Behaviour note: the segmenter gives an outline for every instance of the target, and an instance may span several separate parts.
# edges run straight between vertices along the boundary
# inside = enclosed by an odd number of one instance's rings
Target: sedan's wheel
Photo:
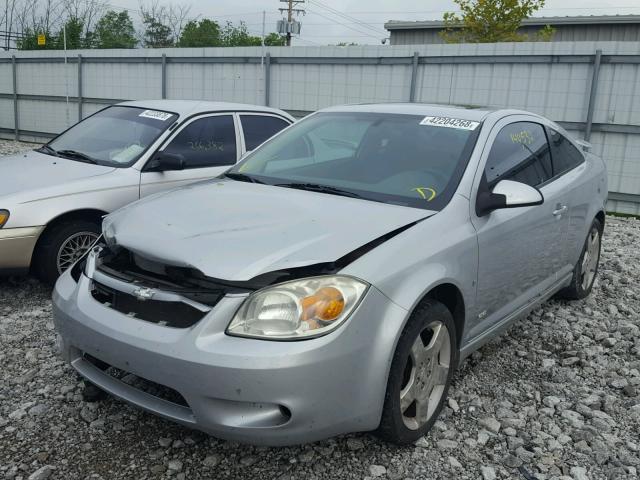
[[[79,220],[60,223],[53,226],[45,232],[38,245],[35,255],[34,271],[41,280],[50,284],[54,284],[58,277],[84,255],[100,235],[100,226],[92,222]]]
[[[390,371],[382,419],[377,433],[386,440],[402,444],[413,442],[426,433],[435,422],[444,402],[458,358],[455,336],[455,327],[451,313],[442,303],[428,299],[420,305],[412,315],[399,340]]]
[[[581,270],[580,272],[582,289],[586,291],[590,289],[594,281],[599,261],[600,251],[600,233],[598,229],[594,227],[592,227],[586,242],[584,255],[581,264]]]
[[[83,231],[84,232],[79,232],[66,239],[60,247],[58,253],[56,260],[58,274],[60,275],[69,268],[86,253],[93,243],[97,240],[98,236],[95,232]]]
[[[597,274],[601,251],[602,225],[598,219],[594,219],[585,243],[579,260],[575,266],[571,282],[569,286],[557,293],[559,297],[573,300],[585,298],[590,294]]]

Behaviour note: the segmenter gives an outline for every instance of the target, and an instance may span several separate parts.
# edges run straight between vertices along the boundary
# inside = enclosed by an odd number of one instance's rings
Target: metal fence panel
[[[269,105],[301,114],[335,104],[366,102],[420,102],[518,108],[541,114],[562,123],[579,138],[590,137],[594,152],[606,159],[610,176],[611,207],[627,213],[638,213],[640,209],[640,42],[536,42],[526,43],[338,47],[270,47],[110,50],[88,50],[68,52],[67,65],[61,51],[0,52],[0,137],[28,140],[44,140],[109,104],[122,100],[159,98],[227,101]]]

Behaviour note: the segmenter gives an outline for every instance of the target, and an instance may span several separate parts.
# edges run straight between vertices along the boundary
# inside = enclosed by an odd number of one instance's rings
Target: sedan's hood
[[[117,244],[149,259],[173,265],[195,268],[210,277],[232,281],[245,281],[267,272],[334,261],[362,246],[394,230],[434,214],[430,211],[326,194],[272,186],[218,180],[202,183],[156,196],[124,208],[109,216],[110,229]]]
[[[111,172],[115,168],[80,162],[48,155],[33,151],[0,158],[0,198],[15,193],[23,193],[36,196],[29,200],[35,200],[39,197],[37,192],[52,187],[94,176]]]

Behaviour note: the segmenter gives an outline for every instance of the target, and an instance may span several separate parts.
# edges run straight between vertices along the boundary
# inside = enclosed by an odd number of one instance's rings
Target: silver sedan
[[[318,112],[276,135],[219,178],[142,200],[104,218],[102,241],[56,283],[54,311],[62,354],[80,374],[104,391],[154,413],[223,438],[259,444],[282,445],[312,441],[347,432],[375,430],[382,438],[400,443],[414,442],[432,427],[444,403],[454,372],[464,358],[553,294],[576,300],[590,294],[597,273],[608,184],[603,161],[572,140],[560,126],[542,117],[524,111],[459,108],[411,104],[334,107]]]
[[[250,105],[193,101],[153,101],[127,102],[106,108],[83,120],[40,148],[30,152],[0,159],[0,274],[28,272],[29,268],[45,281],[53,283],[61,273],[82,256],[99,235],[102,216],[141,197],[203,179],[214,177],[236,163],[246,151],[251,150],[293,122],[293,117],[279,110]]]

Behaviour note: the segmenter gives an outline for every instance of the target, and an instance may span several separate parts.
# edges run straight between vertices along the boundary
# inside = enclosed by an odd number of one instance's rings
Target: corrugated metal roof
[[[603,15],[601,16],[569,16],[531,17],[523,20],[522,25],[540,26],[549,25],[587,25],[594,24],[598,25],[621,24],[640,24],[640,15]],[[440,29],[444,27],[444,22],[439,20],[414,21],[391,20],[384,24],[384,28],[388,30],[425,29]]]

